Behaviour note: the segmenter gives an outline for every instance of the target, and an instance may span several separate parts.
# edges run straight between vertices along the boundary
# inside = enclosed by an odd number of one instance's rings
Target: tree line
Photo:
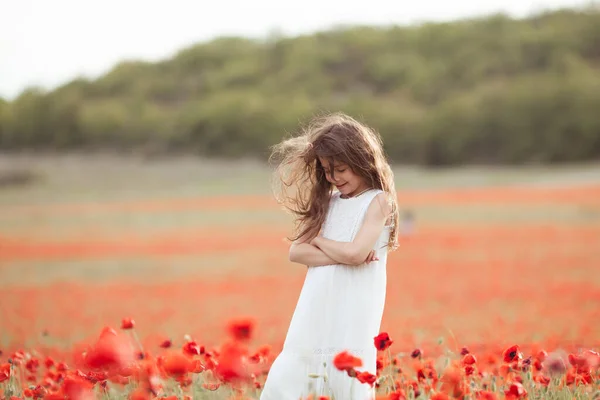
[[[415,26],[369,27],[341,27],[298,37],[271,36],[260,40],[226,36],[185,48],[171,58],[159,62],[123,61],[102,77],[92,80],[79,78],[50,91],[30,87],[12,101],[0,100],[0,148],[6,151],[37,150],[107,149],[155,153],[186,152],[215,157],[268,156],[269,148],[315,114],[332,111],[345,111],[377,129],[382,135],[388,157],[395,162],[428,165],[449,165],[463,163],[505,164],[561,162],[600,159],[600,10],[592,8],[546,12],[518,20],[501,14],[446,23],[427,23]]]

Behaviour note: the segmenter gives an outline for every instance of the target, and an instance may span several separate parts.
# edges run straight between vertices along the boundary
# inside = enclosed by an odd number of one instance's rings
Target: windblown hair
[[[388,251],[397,248],[398,225],[399,215],[393,173],[384,154],[381,137],[377,132],[352,118],[341,113],[314,118],[299,135],[286,139],[272,147],[272,153],[269,160],[275,167],[273,183],[273,190],[277,201],[295,216],[295,230],[290,240],[310,240],[318,235],[327,214],[334,185],[327,181],[324,166],[319,162],[319,157],[329,162],[332,172],[334,161],[347,164],[355,174],[363,178],[370,188],[384,190],[393,211],[388,220],[390,227],[390,236],[388,244]]]

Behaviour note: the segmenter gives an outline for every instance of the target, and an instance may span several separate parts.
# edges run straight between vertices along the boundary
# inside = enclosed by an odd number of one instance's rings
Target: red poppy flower
[[[25,359],[26,357],[26,355],[24,351],[22,350],[18,350],[14,352],[10,358],[13,360],[13,364],[19,365],[21,364],[15,361],[21,361]]]
[[[268,356],[270,354],[271,350],[271,346],[269,345],[263,345],[257,349],[257,352],[264,357]]]
[[[196,355],[200,355],[200,346],[194,341],[189,341],[184,344],[183,348],[183,352],[191,356]]]
[[[590,365],[588,361],[587,357],[579,355],[571,354],[569,354],[568,357],[569,362],[575,369],[578,374],[583,374],[590,373],[591,369]]]
[[[238,342],[230,342],[223,345],[220,352],[215,370],[216,373],[223,382],[234,382],[249,379],[251,372],[249,365],[246,361],[248,352],[247,348]]]
[[[36,399],[45,397],[48,393],[48,390],[44,387],[40,385],[37,385],[33,390],[33,397],[36,398]]]
[[[11,370],[9,362],[4,364],[0,364],[0,383],[1,383],[9,379],[11,375]]]
[[[425,363],[425,365],[418,367],[417,373],[417,377],[419,381],[425,380],[426,379],[430,379],[434,380],[434,385],[437,380],[438,373],[436,371],[432,361],[430,360]]]
[[[587,350],[583,353],[583,357],[585,357],[590,367],[595,368],[599,366],[600,364],[600,355],[598,352],[591,350]]]
[[[160,345],[161,348],[170,348],[172,345],[172,341],[170,339],[166,339],[162,341]]]
[[[533,377],[534,381],[539,383],[544,386],[548,386],[550,383],[550,378],[547,377],[543,375],[540,374]]]
[[[230,321],[228,325],[227,329],[229,333],[233,339],[243,341],[251,339],[252,334],[254,330],[255,323],[254,319],[250,318],[243,318]]]
[[[498,400],[498,398],[496,394],[492,392],[486,391],[480,391],[476,393],[476,400]]]
[[[135,328],[134,327],[135,323],[133,319],[129,318],[125,318],[123,319],[122,320],[121,329],[127,330]]]
[[[461,372],[458,368],[450,367],[444,373],[441,378],[442,384],[440,390],[444,393],[449,394],[455,398],[462,398],[465,392],[464,387],[463,380]]]
[[[151,398],[150,393],[146,390],[142,388],[138,388],[132,392],[129,396],[129,400],[150,400]]]
[[[497,374],[505,378],[510,374],[513,370],[510,365],[506,364],[504,364],[500,366],[501,367],[497,370]]]
[[[476,363],[477,361],[476,357],[472,354],[469,354],[465,355],[462,361],[463,364],[466,365],[472,365]]]
[[[380,351],[384,351],[390,347],[393,343],[389,336],[387,332],[382,332],[374,338],[374,344],[377,350]]]
[[[167,374],[174,377],[178,377],[184,375],[190,371],[193,366],[191,360],[182,353],[172,351],[168,354],[164,356],[162,363],[162,367]]]
[[[507,400],[510,399],[519,399],[527,397],[527,392],[524,388],[521,383],[517,382],[514,382],[510,385],[509,389],[505,390],[505,395]]]
[[[447,394],[443,393],[434,393],[430,398],[430,400],[450,400],[449,396]]]
[[[372,387],[375,382],[377,378],[376,376],[368,372],[369,371],[365,371],[357,374],[356,377],[361,383],[366,383],[370,385]]]
[[[91,371],[87,374],[79,373],[82,372],[78,370],[77,373],[80,377],[88,379],[90,382],[94,383],[99,382],[104,383],[108,379],[108,375],[104,372],[97,372]]]
[[[82,378],[75,375],[66,377],[62,385],[62,390],[66,396],[70,399],[85,400],[91,400],[95,399],[95,395],[93,389],[94,384],[93,384],[87,380]]]
[[[155,361],[149,358],[147,358],[139,363],[134,371],[134,376],[140,386],[151,392],[155,397],[163,386],[159,377],[159,369],[157,363],[158,359]],[[164,361],[163,366],[164,368]]]
[[[535,355],[535,359],[543,363],[548,356],[548,354],[545,350],[541,350]]]
[[[384,367],[384,362],[382,358],[378,357],[376,361],[376,370],[379,371],[383,369]]]
[[[465,373],[466,376],[470,376],[475,372],[475,368],[471,365],[466,365],[464,369]]]
[[[215,359],[209,354],[211,353],[206,353],[204,359],[204,365],[206,370],[211,370],[211,371],[216,369],[217,363]]]
[[[258,363],[265,360],[267,358],[271,351],[271,347],[268,345],[264,345],[259,348],[256,351],[249,359],[251,362]]]
[[[514,345],[504,350],[503,355],[503,361],[507,363],[509,363],[521,360],[523,356],[518,345]]]
[[[421,349],[418,348],[412,351],[414,352],[411,353],[411,357],[414,358],[422,357],[423,355],[423,353]]]
[[[334,366],[339,370],[343,371],[347,371],[352,370],[357,367],[361,367],[363,365],[361,359],[352,355],[346,351],[338,353],[335,357],[333,361]]]
[[[389,394],[387,398],[387,400],[405,400],[407,399],[405,391],[402,389],[398,389],[394,392]]]
[[[175,380],[179,385],[182,389],[185,388],[189,387],[192,383],[193,381],[191,376],[187,375],[182,375],[180,376],[175,378]]]
[[[38,367],[39,367],[39,360],[36,358],[31,357],[25,364],[27,370],[32,373],[34,373],[36,372]]]
[[[129,340],[119,334],[109,327],[103,329],[99,338],[93,347],[91,347],[85,356],[85,362],[90,369],[118,369],[128,366],[134,359],[134,351]]]
[[[205,369],[204,365],[202,364],[201,360],[197,359],[195,360],[193,360],[192,365],[190,369],[190,372],[199,373],[203,372]]]
[[[586,373],[578,374],[576,375],[576,379],[575,381],[576,385],[583,384],[591,384],[593,383],[593,379],[591,375],[592,374],[588,372]]]
[[[63,400],[65,399],[65,395],[60,391],[56,391],[58,392],[51,392],[44,396],[44,400]],[[11,400],[12,400],[12,396],[11,395]],[[18,397],[15,398],[18,399]]]
[[[55,363],[55,361],[49,356],[47,356],[44,362],[44,364],[46,367],[47,368],[51,368]]]

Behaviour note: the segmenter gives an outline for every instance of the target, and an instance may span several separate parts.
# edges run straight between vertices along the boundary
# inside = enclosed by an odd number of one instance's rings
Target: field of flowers
[[[92,196],[53,193],[51,202],[33,196],[24,189],[12,189],[0,199],[0,398],[71,399],[116,398],[257,399],[270,365],[280,350],[304,277],[305,267],[288,263],[285,236],[290,233],[290,218],[281,212],[266,192],[249,194],[138,191],[132,195]],[[503,185],[471,187],[401,188],[398,194],[402,211],[411,210],[416,217],[415,231],[401,237],[401,246],[389,257],[387,302],[380,334],[372,343],[380,350],[377,376],[359,372],[361,361],[350,354],[340,353],[334,361],[335,367],[367,385],[376,385],[381,399],[577,399],[600,398],[600,212],[600,182],[547,185]]]

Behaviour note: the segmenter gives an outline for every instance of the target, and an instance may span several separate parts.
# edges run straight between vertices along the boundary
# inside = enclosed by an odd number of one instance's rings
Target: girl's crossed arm
[[[347,264],[342,261],[331,257],[325,253],[315,245],[310,243],[311,242],[310,238],[302,237],[292,243],[289,252],[289,259],[291,262],[298,263],[311,267],[315,267],[331,265]],[[374,251],[370,251],[366,257],[366,258],[355,264],[356,265],[372,261],[377,259]]]
[[[320,249],[314,245],[306,242],[299,243],[295,242],[290,246],[289,259],[292,262],[299,263],[311,267],[345,264],[339,260],[335,260],[326,254]],[[353,265],[358,265],[363,263],[372,261],[377,259],[374,251],[370,251],[367,257],[360,262]]]
[[[289,260],[292,262],[299,263],[311,267],[338,264],[341,262],[333,259],[327,255],[321,250],[308,242],[295,241],[291,246],[289,253]]]
[[[380,235],[391,212],[391,207],[387,201],[385,193],[380,193],[375,197],[375,201],[372,201],[365,215],[364,221],[360,229],[352,242],[341,242],[332,240],[319,236],[312,239],[311,244],[317,247],[327,256],[339,261],[339,263],[351,265],[359,265],[366,261],[371,253]]]

